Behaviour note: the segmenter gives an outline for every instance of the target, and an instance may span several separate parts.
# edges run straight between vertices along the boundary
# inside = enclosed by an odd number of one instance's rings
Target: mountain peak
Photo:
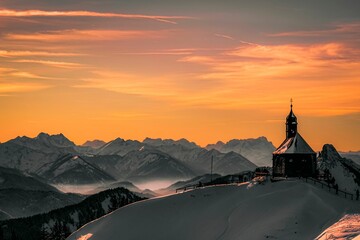
[[[52,135],[50,135],[47,133],[45,133],[41,132],[35,139],[45,143],[49,143],[55,146],[64,147],[75,146],[75,144],[67,138],[61,133]]]
[[[94,140],[89,140],[87,141],[83,144],[81,145],[85,147],[99,148],[105,145],[107,143],[101,140],[96,139]]]
[[[325,144],[323,147],[322,151],[321,153],[323,158],[327,159],[327,160],[332,162],[338,160],[342,158],[335,148],[332,144]]]
[[[188,140],[184,138],[182,138],[178,140],[169,139],[155,138],[155,139],[146,137],[143,141],[143,143],[148,144],[154,146],[173,145],[180,145],[187,148],[195,148],[199,146],[195,143]]]

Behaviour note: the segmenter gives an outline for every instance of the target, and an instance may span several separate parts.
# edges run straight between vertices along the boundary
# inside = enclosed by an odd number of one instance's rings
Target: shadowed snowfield
[[[264,185],[255,185],[245,184],[238,186],[234,185],[210,187],[143,201],[131,204],[86,225],[71,235],[68,239],[75,240],[86,239],[93,240],[116,239],[207,239],[221,239],[225,240],[242,239],[313,239],[320,235],[327,228],[339,220],[347,213],[360,213],[360,206],[359,202],[343,199],[316,186],[295,180],[273,183],[268,182]]]

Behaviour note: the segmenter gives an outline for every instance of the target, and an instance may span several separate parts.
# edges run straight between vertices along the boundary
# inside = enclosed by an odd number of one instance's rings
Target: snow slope
[[[240,186],[233,185],[210,187],[173,195],[161,198],[156,198],[129,205],[86,225],[71,235],[67,240],[84,239],[94,240],[105,239],[170,239],[174,240],[193,239],[221,239],[225,240],[244,239],[313,239],[330,225],[340,219],[345,212],[360,212],[360,206],[357,202],[344,199],[304,182],[294,180],[274,183],[268,183],[264,185],[250,185],[244,184]]]
[[[337,222],[324,231],[323,233],[316,238],[316,240],[341,239],[353,239],[357,237],[356,239],[360,240],[360,214],[347,214]]]

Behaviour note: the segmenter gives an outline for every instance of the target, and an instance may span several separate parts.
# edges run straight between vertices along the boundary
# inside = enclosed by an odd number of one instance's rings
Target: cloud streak
[[[60,31],[53,31],[43,32],[24,34],[16,34],[12,33],[5,35],[6,39],[14,40],[31,41],[70,41],[75,40],[94,41],[115,40],[119,40],[139,38],[160,38],[165,36],[168,31],[151,31],[119,30],[62,30]]]
[[[37,56],[56,57],[61,57],[66,56],[64,57],[73,56],[81,56],[85,54],[73,53],[54,52],[38,51],[25,51],[7,50],[0,50],[0,57],[16,57],[33,56]]]
[[[7,9],[0,9],[0,17],[91,17],[114,18],[138,19],[153,20],[167,23],[176,24],[175,20],[193,19],[192,17],[186,16],[177,16],[155,15],[135,14],[113,13],[108,13],[88,11],[54,11],[32,10],[23,10],[23,11]]]
[[[86,65],[78,63],[68,62],[51,61],[47,60],[43,60],[25,59],[21,59],[19,60],[15,60],[11,62],[24,63],[31,63],[40,64],[53,67],[66,68],[73,69],[78,68],[82,68],[87,67]]]
[[[359,36],[360,34],[360,22],[355,22],[353,23],[339,24],[332,26],[328,29],[315,30],[303,31],[298,31],[282,32],[278,33],[268,34],[268,36],[277,37],[319,37],[330,36],[334,37],[335,34],[338,38],[339,37],[346,35],[350,35],[348,34]]]

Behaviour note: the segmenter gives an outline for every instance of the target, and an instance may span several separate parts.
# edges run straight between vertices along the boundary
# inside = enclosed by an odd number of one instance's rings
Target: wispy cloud
[[[220,34],[213,34],[217,37],[223,38],[231,40],[236,40],[234,38],[228,35]]]
[[[24,78],[37,79],[51,79],[51,78],[43,76],[42,76],[32,73],[21,71],[13,71],[15,72],[11,72],[9,75],[20,78]]]
[[[102,70],[92,71],[94,76],[90,78],[84,78],[82,84],[74,86],[81,88],[94,88],[105,89],[111,91],[127,94],[139,95],[156,97],[160,98],[165,97],[176,95],[176,89],[174,86],[171,78],[162,77],[158,77],[154,78],[148,77],[125,73],[114,71]]]
[[[254,103],[258,105],[265,104],[271,100],[281,102],[281,98],[289,94],[300,99],[311,99],[315,105],[328,96],[333,96],[329,103],[333,106],[332,110],[324,108],[322,112],[317,109],[313,111],[309,108],[307,112],[316,115],[332,115],[352,113],[358,111],[358,107],[344,107],[344,101],[339,99],[347,99],[348,103],[359,101],[356,92],[360,90],[357,77],[360,73],[360,50],[340,43],[325,43],[323,44],[302,44],[268,45],[244,44],[230,51],[226,51],[215,55],[193,55],[181,58],[178,61],[204,65],[208,69],[198,73],[197,78],[202,81],[208,81],[219,86],[215,94],[203,92],[184,100],[191,106],[195,105],[212,108],[229,109],[252,107]],[[266,91],[266,88],[277,90],[275,91]],[[246,103],[242,99],[247,99]]]
[[[46,41],[62,41],[81,40],[92,41],[115,40],[127,39],[140,38],[160,38],[169,32],[167,31],[139,31],[103,30],[64,30],[60,31],[52,31],[35,33],[23,34],[15,34],[13,33],[5,35],[5,38],[13,40],[17,40]]]
[[[69,69],[76,68],[82,68],[87,67],[86,65],[78,63],[68,62],[51,61],[47,60],[43,60],[25,59],[21,59],[19,60],[15,60],[11,62],[24,63],[31,63],[40,64],[53,67],[66,68],[71,68]]]
[[[191,55],[193,56],[189,56],[178,59],[179,63],[180,62],[198,63],[208,65],[212,65],[217,62],[213,57],[209,56],[205,56]]]
[[[39,16],[50,17],[96,17],[117,18],[138,19],[153,20],[167,23],[176,24],[175,20],[190,19],[193,17],[185,16],[175,16],[157,15],[135,14],[113,13],[108,13],[88,11],[54,11],[32,10],[24,10],[0,9],[0,17],[35,17]]]
[[[277,37],[321,37],[330,36],[334,37],[335,34],[338,38],[344,35],[350,35],[348,34],[360,36],[360,25],[359,21],[354,23],[338,24],[331,26],[327,29],[314,30],[302,31],[298,31],[282,32],[278,33],[268,34],[268,36]]]
[[[44,89],[50,87],[48,86],[43,84],[37,83],[4,83],[0,82],[0,96],[11,96],[7,94],[9,93],[24,92],[34,91]]]
[[[42,56],[51,57],[70,56],[80,56],[85,54],[75,53],[71,53],[55,52],[37,51],[26,51],[8,50],[0,50],[0,57],[15,57],[34,56]]]

